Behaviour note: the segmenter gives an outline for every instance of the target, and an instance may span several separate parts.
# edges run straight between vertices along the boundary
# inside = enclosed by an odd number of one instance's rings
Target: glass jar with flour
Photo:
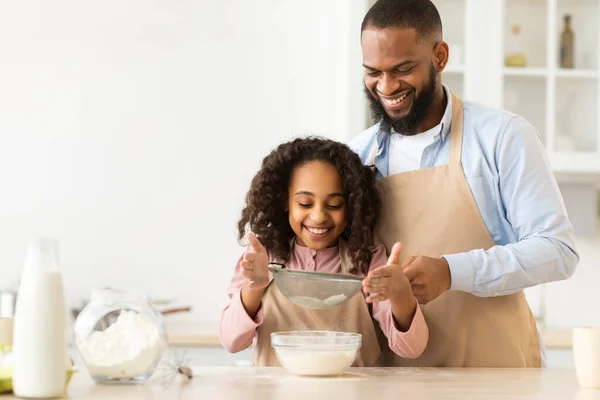
[[[81,311],[75,323],[75,341],[78,352],[92,378],[99,383],[126,383],[143,382],[152,376],[167,347],[167,338],[162,316],[151,304],[147,296],[129,292],[123,292],[110,289],[92,291],[91,302]]]

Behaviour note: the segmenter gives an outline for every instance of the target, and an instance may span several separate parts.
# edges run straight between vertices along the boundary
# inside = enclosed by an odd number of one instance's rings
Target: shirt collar
[[[441,136],[443,141],[445,141],[449,133],[450,133],[452,117],[452,93],[444,85],[443,87],[446,95],[447,101],[447,105],[442,118],[440,125],[441,125],[440,130]]]
[[[294,240],[293,245],[293,251],[297,254],[303,256],[329,255],[339,253],[339,247],[338,245],[317,250],[298,244],[296,240]]]

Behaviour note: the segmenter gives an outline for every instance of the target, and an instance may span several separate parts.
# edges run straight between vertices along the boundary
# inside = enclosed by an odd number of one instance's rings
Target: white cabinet
[[[454,91],[466,99],[480,102],[490,106],[503,108],[521,115],[535,126],[548,152],[553,169],[562,173],[600,173],[600,125],[598,119],[600,109],[600,0],[433,0],[440,12],[444,29],[444,38],[450,45],[450,61],[448,69],[443,74],[443,82]],[[565,15],[570,15],[574,33],[575,63],[572,69],[559,69],[560,34],[563,28]],[[505,66],[505,56],[518,50],[525,56],[526,65],[518,67]]]
[[[600,111],[600,89],[599,70],[600,61],[598,21],[600,17],[600,0],[539,0],[535,1],[505,0],[506,13],[504,37],[506,43],[511,39],[510,26],[523,26],[521,37],[522,49],[527,55],[528,63],[526,67],[504,68],[504,107],[526,117],[539,131],[548,151],[554,170],[562,172],[575,172],[600,171],[600,132],[597,115]],[[566,16],[570,16],[572,28],[575,34],[574,46],[575,50],[574,68],[560,69],[560,39]]]

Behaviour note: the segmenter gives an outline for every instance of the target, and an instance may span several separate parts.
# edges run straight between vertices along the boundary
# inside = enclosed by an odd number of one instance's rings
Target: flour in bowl
[[[304,376],[333,376],[342,374],[351,366],[356,357],[357,350],[330,350],[332,351],[287,349],[280,348],[275,351],[280,362],[285,369],[294,374]]]

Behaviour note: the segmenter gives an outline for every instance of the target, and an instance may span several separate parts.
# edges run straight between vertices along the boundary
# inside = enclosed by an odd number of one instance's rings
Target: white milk
[[[61,274],[58,267],[56,241],[52,239],[38,239],[29,248],[18,294],[15,317],[13,341],[14,347],[13,388],[16,396],[29,398],[58,397],[63,393],[65,384],[67,352],[65,342],[66,308]]]

